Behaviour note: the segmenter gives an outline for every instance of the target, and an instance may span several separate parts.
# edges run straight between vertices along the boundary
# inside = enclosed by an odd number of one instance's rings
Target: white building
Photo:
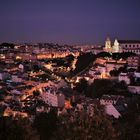
[[[140,72],[134,72],[134,75],[135,79],[140,79]]]
[[[101,99],[100,100],[100,104],[102,105],[115,104],[116,104],[118,100],[120,97],[121,96],[117,96],[113,95],[115,96],[111,95],[113,96],[107,95],[103,95]]]
[[[139,65],[139,58],[140,60],[139,56],[130,56],[132,57],[128,57],[127,62],[129,68],[132,68],[137,69]]]
[[[122,46],[123,52],[132,52],[138,54],[136,55],[140,55],[140,40],[119,40],[118,43],[119,41],[121,48]]]
[[[105,46],[104,51],[111,53],[112,51],[111,45],[111,41],[109,37],[108,37],[105,42]]]
[[[100,100],[100,104],[105,106],[105,110],[106,114],[110,115],[108,116],[112,116],[117,119],[122,115],[119,113],[119,112],[114,106],[117,102],[119,99],[120,98],[122,97],[118,96],[114,96],[104,95]]]
[[[107,38],[105,42],[105,46],[104,51],[111,53],[118,53],[122,52],[122,47],[120,46],[118,41],[116,40],[118,39],[115,39],[114,44],[112,47],[110,38]]]
[[[11,80],[16,83],[20,83],[23,82],[23,79],[19,77],[16,75],[12,75]]]
[[[45,91],[42,95],[43,100],[49,105],[55,107],[63,107],[64,105],[65,98],[63,94],[60,93],[58,94],[47,92],[45,94]]]
[[[54,84],[54,86],[50,85],[47,86],[39,89],[42,99],[49,105],[55,107],[63,107],[65,103],[65,98],[63,94],[59,92],[58,91],[58,90],[55,86]]]
[[[117,110],[112,104],[108,104],[106,105],[105,106],[105,110],[108,115],[112,116],[117,119],[120,117],[121,117],[121,115]]]
[[[118,41],[116,40],[118,39],[115,39],[114,44],[112,47],[112,51],[113,53],[117,53],[120,52],[118,53],[122,52],[122,50],[121,46],[120,46]]]

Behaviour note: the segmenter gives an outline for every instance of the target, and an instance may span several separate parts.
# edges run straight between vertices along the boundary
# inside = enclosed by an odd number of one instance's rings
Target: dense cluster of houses
[[[52,62],[46,63],[40,60],[47,59],[64,58],[71,54],[76,58],[77,58],[82,51],[89,52],[96,54],[103,51],[106,51],[110,53],[117,52],[127,52],[128,49],[132,50],[140,48],[140,43],[135,41],[131,43],[129,40],[128,44],[124,44],[124,42],[115,40],[113,47],[110,41],[108,38],[104,47],[92,46],[77,46],[73,47],[69,46],[61,46],[54,44],[48,44],[26,45],[16,45],[12,47],[5,45],[1,45],[0,52],[0,99],[1,115],[8,116],[12,115],[13,117],[17,116],[28,117],[40,112],[47,111],[52,107],[57,108],[58,110],[58,114],[65,113],[69,110],[86,110],[92,116],[94,112],[92,107],[98,104],[104,106],[105,110],[108,115],[112,116],[117,119],[121,116],[127,107],[127,100],[125,97],[117,95],[105,95],[98,99],[91,99],[84,96],[79,95],[77,100],[73,90],[74,84],[80,81],[80,79],[85,78],[89,84],[93,83],[95,79],[114,79],[120,82],[124,81],[128,87],[128,90],[133,94],[140,94],[140,73],[138,72],[139,62],[139,52],[134,52],[138,55],[129,57],[125,60],[122,59],[118,60],[114,60],[111,58],[105,58],[103,57],[97,58],[89,68],[89,69],[70,79],[68,84],[66,78],[64,79],[55,73],[56,69],[54,69]],[[114,70],[118,70],[123,67],[127,65],[126,70],[128,71],[120,71],[118,75],[112,76],[110,72]],[[72,68],[75,68],[76,60],[75,58],[72,65]],[[71,71],[68,68],[64,71]],[[45,74],[45,81],[43,78]],[[48,74],[46,70],[50,72]]]

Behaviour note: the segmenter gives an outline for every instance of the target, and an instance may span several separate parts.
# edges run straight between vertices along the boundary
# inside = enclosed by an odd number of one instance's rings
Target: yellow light
[[[16,60],[21,60],[22,58],[23,57],[17,56],[16,55]]]

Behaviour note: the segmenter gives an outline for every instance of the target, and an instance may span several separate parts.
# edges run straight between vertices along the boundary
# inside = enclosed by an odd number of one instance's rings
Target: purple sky
[[[0,0],[0,42],[49,42],[73,44],[88,44],[103,43],[107,36],[110,36],[113,40],[114,38],[123,39],[140,39],[140,0]]]

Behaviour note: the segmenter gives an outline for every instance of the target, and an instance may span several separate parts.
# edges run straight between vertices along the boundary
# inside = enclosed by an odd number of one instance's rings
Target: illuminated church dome
[[[105,42],[105,46],[104,50],[107,52],[111,52],[111,41],[109,37],[108,37]]]
[[[119,41],[118,43],[117,39],[115,39],[114,44],[112,48],[112,52],[115,53],[123,52],[122,51],[121,46],[119,46]]]
[[[120,46],[118,41],[116,40],[118,39],[115,39],[114,44],[112,47],[110,38],[107,38],[105,42],[104,52],[105,51],[111,53],[118,53],[122,52],[122,50],[121,46]]]

